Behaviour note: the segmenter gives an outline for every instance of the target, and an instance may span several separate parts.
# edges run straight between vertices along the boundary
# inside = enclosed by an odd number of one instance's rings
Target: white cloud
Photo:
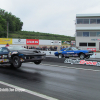
[[[2,0],[0,3],[0,8],[12,13],[14,15],[20,18],[23,23],[24,23],[23,30],[30,31],[46,32],[49,33],[65,35],[74,36],[75,32],[75,20],[76,14],[89,13],[99,13],[100,11],[100,4],[99,0],[65,0]]]

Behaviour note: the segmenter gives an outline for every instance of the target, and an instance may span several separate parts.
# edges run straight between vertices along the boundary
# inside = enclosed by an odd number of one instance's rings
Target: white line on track
[[[58,67],[58,65],[48,65],[51,66],[57,67],[56,66]]]
[[[49,100],[58,100],[58,99],[51,97],[47,96],[43,94],[38,93],[27,89],[16,86],[2,81],[0,81],[0,84],[4,85],[17,89],[26,90],[22,92],[25,92],[35,96]]]
[[[67,66],[60,66],[58,67],[64,68]]]
[[[48,64],[44,64],[40,63],[43,65],[48,66],[61,67],[62,68],[75,69],[79,70],[92,71],[99,72],[100,70],[87,69],[83,68],[79,68],[66,66],[54,65]]]

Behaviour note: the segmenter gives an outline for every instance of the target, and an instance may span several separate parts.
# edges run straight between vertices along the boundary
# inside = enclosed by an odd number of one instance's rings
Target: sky
[[[75,24],[76,14],[91,14],[100,13],[100,0],[1,0],[0,3],[0,8],[6,10],[4,11],[10,12],[17,17],[20,18],[20,19],[23,23],[22,31],[31,31],[47,33],[63,35],[70,36],[74,36],[75,34]]]

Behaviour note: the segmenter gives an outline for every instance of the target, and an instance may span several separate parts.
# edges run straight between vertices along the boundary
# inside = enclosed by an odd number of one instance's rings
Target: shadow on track
[[[24,68],[16,69],[12,68],[9,66],[0,66],[0,74],[6,75],[10,77],[22,79],[29,81],[36,82],[43,82],[43,78],[44,76],[40,74],[40,73],[33,69],[31,69],[31,71],[27,70],[29,71],[22,69]],[[32,71],[32,70],[33,70],[34,71]]]

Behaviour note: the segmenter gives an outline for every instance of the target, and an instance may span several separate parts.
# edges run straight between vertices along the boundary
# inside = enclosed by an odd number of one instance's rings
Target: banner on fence
[[[29,45],[39,45],[39,39],[26,39],[26,44]]]
[[[0,38],[0,44],[8,44],[6,43],[11,44],[12,44],[12,39],[10,38]]]
[[[79,64],[86,65],[91,65],[100,66],[100,62],[94,61],[88,61],[76,59],[75,60],[73,59],[65,59],[64,63]]]
[[[12,44],[26,44],[26,39],[12,39]]]

